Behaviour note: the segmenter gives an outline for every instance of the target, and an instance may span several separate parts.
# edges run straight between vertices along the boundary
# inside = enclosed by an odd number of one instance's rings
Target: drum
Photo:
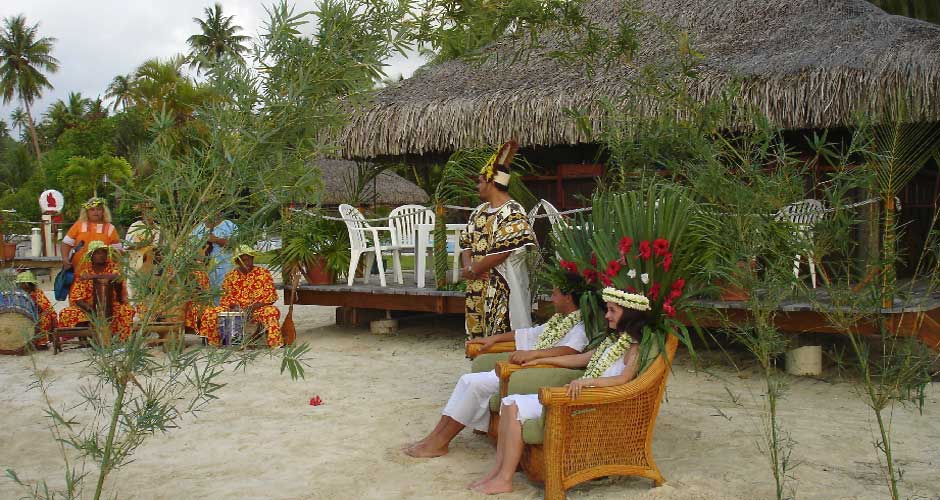
[[[225,346],[233,345],[241,345],[243,338],[246,320],[244,311],[223,311],[219,313],[218,328],[221,344]]]
[[[21,354],[25,352],[25,347],[35,334],[35,326],[38,320],[38,311],[29,294],[21,290],[0,292],[0,354]]]

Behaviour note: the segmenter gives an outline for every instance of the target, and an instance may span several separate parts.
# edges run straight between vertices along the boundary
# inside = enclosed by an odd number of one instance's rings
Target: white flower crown
[[[651,309],[649,299],[642,295],[626,292],[612,287],[608,287],[602,290],[602,299],[606,302],[611,302],[619,305],[625,308],[641,311],[648,311]]]

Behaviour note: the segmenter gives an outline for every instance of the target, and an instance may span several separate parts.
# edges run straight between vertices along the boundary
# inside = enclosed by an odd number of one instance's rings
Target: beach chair
[[[570,400],[562,385],[580,376],[582,372],[543,365],[527,368],[503,362],[497,363],[501,397],[514,393],[538,393],[545,410],[541,419],[528,421],[523,425],[523,440],[526,444],[520,464],[529,479],[545,483],[545,500],[564,499],[566,490],[594,478],[615,475],[638,476],[651,479],[657,487],[666,482],[652,457],[652,442],[656,419],[679,340],[671,334],[667,339],[665,355],[659,355],[633,380],[621,386],[585,389],[577,400]]]
[[[358,209],[347,204],[340,204],[339,211],[347,227],[349,237],[351,254],[348,275],[348,287],[353,285],[360,258],[364,253],[366,257],[363,275],[364,283],[369,283],[373,258],[377,264],[380,284],[383,287],[387,286],[385,275],[384,263],[382,259],[382,253],[391,252],[393,256],[393,269],[397,283],[404,284],[401,267],[400,250],[395,244],[383,245],[379,237],[380,230],[391,234],[395,232],[392,227],[371,226]]]
[[[817,288],[815,256],[812,249],[813,235],[812,228],[822,217],[825,208],[821,201],[814,199],[806,199],[783,207],[776,216],[776,220],[791,223],[794,227],[793,235],[800,247],[805,249],[806,258],[810,272],[812,287]],[[794,258],[794,276],[799,279],[801,254],[797,253]]]

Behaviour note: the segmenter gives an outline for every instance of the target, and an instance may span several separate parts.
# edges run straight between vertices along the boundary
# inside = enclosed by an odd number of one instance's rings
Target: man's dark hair
[[[580,274],[570,271],[564,271],[562,275],[564,280],[558,284],[559,290],[566,295],[571,295],[572,299],[576,306],[580,307],[580,299],[587,290],[587,285],[583,278]]]

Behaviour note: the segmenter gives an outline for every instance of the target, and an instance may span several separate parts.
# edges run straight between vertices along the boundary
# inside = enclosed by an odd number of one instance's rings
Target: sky
[[[60,62],[59,72],[47,76],[54,87],[35,103],[34,117],[40,117],[48,105],[59,99],[66,100],[69,92],[80,92],[85,97],[93,98],[104,95],[106,88],[116,75],[130,73],[145,60],[156,57],[165,58],[189,51],[185,40],[198,29],[193,17],[204,17],[203,10],[216,2],[210,0],[0,0],[0,18],[23,14],[31,26],[38,22],[40,35],[56,38],[53,54]],[[241,34],[251,36],[257,34],[266,18],[265,7],[275,0],[221,0],[224,15],[235,15],[234,23],[243,27]],[[392,77],[402,74],[407,78],[423,61],[418,57],[407,58],[399,56],[391,60],[386,72]],[[14,100],[5,105],[0,104],[0,118],[9,123],[9,114],[20,104]],[[312,1],[297,1],[298,10],[312,7]]]

